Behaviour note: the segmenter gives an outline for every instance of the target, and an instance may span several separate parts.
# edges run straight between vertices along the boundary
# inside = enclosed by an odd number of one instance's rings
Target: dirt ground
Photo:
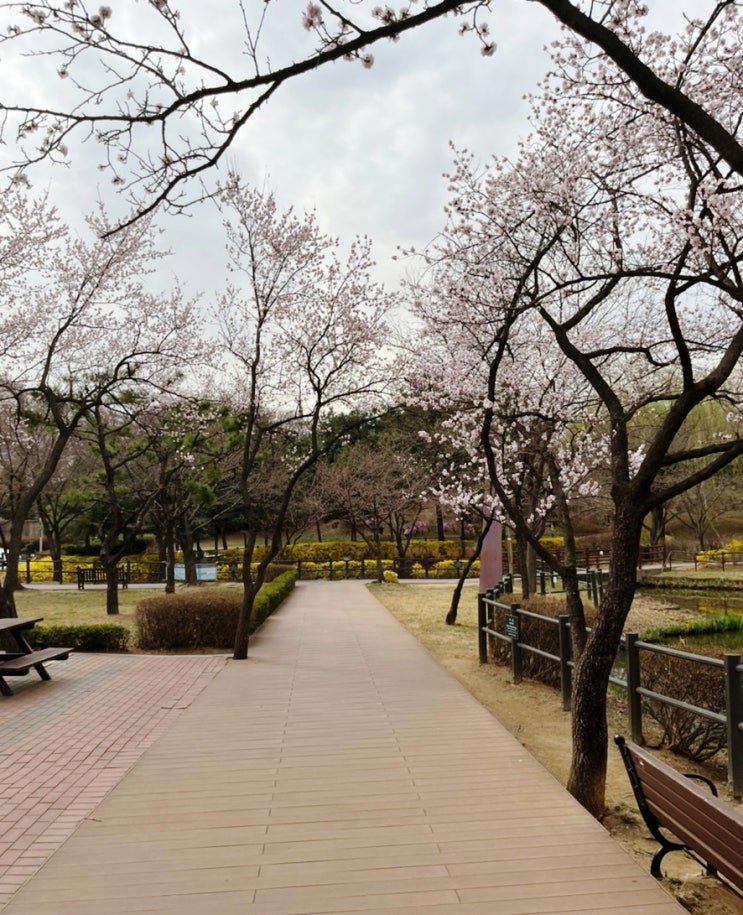
[[[473,595],[463,598],[456,627],[443,624],[452,588],[409,585],[373,586],[374,593],[430,652],[447,669],[563,784],[567,782],[570,760],[570,715],[561,710],[559,695],[553,690],[535,681],[524,681],[518,686],[512,685],[509,668],[492,665],[479,665],[477,657],[476,614],[472,604]],[[743,900],[715,879],[703,876],[700,865],[682,853],[671,853],[664,860],[665,885],[681,904],[696,915],[743,915]],[[608,812],[603,824],[647,870],[657,846],[641,820],[619,754],[611,747],[606,791]],[[693,614],[646,598],[637,598],[626,629],[638,632],[684,620]],[[665,753],[666,761],[677,769],[704,772],[716,782],[721,798],[743,809],[743,805],[733,800],[726,791],[726,773],[724,769],[697,765]],[[610,733],[627,733],[627,723],[624,709],[618,701],[610,710]]]

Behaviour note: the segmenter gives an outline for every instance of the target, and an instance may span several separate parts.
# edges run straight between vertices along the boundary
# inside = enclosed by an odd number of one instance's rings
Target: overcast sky
[[[442,228],[446,183],[442,176],[453,160],[448,142],[470,149],[480,158],[513,152],[518,139],[528,133],[526,93],[533,90],[548,66],[544,46],[559,34],[553,19],[541,6],[519,0],[498,0],[490,21],[498,49],[492,58],[483,57],[476,39],[458,34],[459,19],[445,19],[408,34],[399,42],[374,48],[375,64],[369,71],[356,63],[340,62],[283,86],[259,114],[231,151],[228,164],[251,181],[274,188],[281,206],[316,210],[321,229],[346,241],[358,233],[373,239],[381,277],[394,284],[404,268],[390,263],[398,245],[422,247]],[[189,217],[162,216],[166,244],[175,252],[168,270],[186,282],[189,292],[202,291],[207,303],[222,284],[225,260],[219,222],[210,204],[193,209]],[[67,169],[55,168],[50,179],[37,175],[36,186],[47,181],[66,218],[75,221],[81,212],[92,209],[97,196],[113,201],[115,190],[84,154]],[[183,21],[202,31],[202,52],[220,56],[219,2],[237,5],[235,0],[201,4],[182,0]],[[287,42],[302,31],[299,20],[304,3],[287,1],[282,25]],[[27,66],[20,79],[33,81],[38,100],[46,98],[51,71],[37,65],[32,75]],[[116,3],[113,14],[118,17],[126,4]]]

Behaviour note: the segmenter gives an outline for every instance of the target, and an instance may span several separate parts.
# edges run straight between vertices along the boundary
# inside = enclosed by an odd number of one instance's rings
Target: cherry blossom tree
[[[509,398],[516,367],[551,359],[529,403],[521,393],[519,413],[555,422],[560,413],[544,409],[543,398],[552,389],[562,398],[572,388],[582,396],[562,418],[557,442],[564,455],[546,468],[549,497],[557,507],[577,469],[580,477],[598,455],[606,465],[612,501],[611,574],[598,615],[576,663],[573,702],[573,758],[568,788],[596,816],[603,812],[607,749],[606,692],[613,663],[633,596],[643,519],[655,509],[720,472],[743,452],[740,429],[742,388],[739,364],[743,349],[741,265],[743,261],[743,192],[735,167],[680,122],[642,100],[622,74],[569,35],[555,53],[555,71],[534,103],[535,131],[514,163],[495,161],[480,174],[468,156],[459,156],[453,176],[449,228],[428,259],[451,266],[437,284],[450,304],[449,323],[480,350],[482,387],[470,399],[481,402],[480,446],[487,461],[489,483],[508,507],[507,462],[497,460],[491,433],[499,405]],[[679,85],[701,94],[733,132],[738,128],[730,94],[728,43],[739,27],[737,12],[722,4],[712,24],[691,22],[685,36],[674,44],[654,35],[643,44],[656,66]],[[706,441],[690,444],[686,429],[713,400],[725,405],[727,428]],[[659,419],[652,429],[642,428],[649,410]],[[514,504],[513,519],[520,533],[528,534]],[[568,458],[564,442],[579,442],[579,450]],[[518,448],[518,423],[510,424]],[[447,313],[438,308],[433,326]]]
[[[246,658],[254,599],[265,579],[269,564],[281,548],[285,521],[300,481],[314,468],[321,456],[336,447],[348,431],[377,413],[389,386],[390,365],[384,349],[387,316],[396,299],[370,279],[371,253],[369,241],[357,238],[342,259],[338,241],[322,234],[313,215],[279,211],[272,193],[250,190],[234,174],[220,193],[232,281],[221,301],[218,317],[226,353],[225,362],[233,412],[240,422],[241,450],[239,485],[246,522],[243,570],[244,602],[236,637],[234,658]],[[258,538],[267,528],[270,542],[254,569],[253,558]],[[268,482],[274,495],[269,518],[262,508]]]
[[[70,235],[47,210],[47,229],[38,252],[29,246],[29,262],[35,257],[36,269],[16,272],[3,282],[6,304],[0,323],[4,348],[0,369],[0,404],[21,428],[41,430],[34,440],[45,443],[36,465],[16,495],[8,545],[8,568],[5,581],[3,613],[14,614],[12,594],[17,585],[17,561],[21,550],[23,524],[55,470],[68,442],[92,407],[123,386],[131,389],[141,385],[164,386],[177,377],[176,367],[189,356],[192,336],[183,339],[183,328],[195,323],[191,305],[183,303],[179,290],[167,297],[146,288],[148,273],[161,256],[153,227],[145,220],[109,240],[101,240],[111,226],[100,214],[89,219],[92,241]]]
[[[371,68],[375,44],[395,40],[442,17],[453,17],[460,31],[474,40],[473,53],[494,54],[499,15],[487,0],[404,3],[399,8],[349,0],[332,4],[310,0],[296,15],[296,30],[292,33],[276,0],[249,7],[236,0],[218,46],[204,48],[198,22],[168,0],[152,0],[138,5],[134,16],[118,5],[92,8],[75,0],[10,1],[0,4],[0,32],[6,45],[4,59],[19,67],[25,59],[13,60],[14,52],[28,55],[27,65],[59,78],[60,91],[46,87],[42,102],[37,101],[38,80],[28,80],[34,87],[34,98],[9,96],[4,103],[4,142],[12,142],[18,153],[11,167],[17,170],[44,159],[66,161],[74,139],[92,138],[103,149],[103,168],[139,201],[138,213],[147,213],[162,202],[177,208],[189,201],[186,185],[219,163],[236,138],[278,90],[300,76],[336,61],[350,60]],[[666,112],[739,175],[743,174],[743,148],[729,119],[721,116],[717,97],[710,96],[700,79],[680,79],[657,53],[658,39],[637,24],[645,9],[638,0],[536,0],[585,45],[609,63],[609,82],[617,83],[616,72],[642,102]],[[704,20],[694,21],[695,33],[720,34],[729,53],[727,98],[740,94],[740,21],[738,5],[729,0],[718,0]],[[204,191],[198,182],[197,198]],[[229,6],[220,15],[230,15]]]

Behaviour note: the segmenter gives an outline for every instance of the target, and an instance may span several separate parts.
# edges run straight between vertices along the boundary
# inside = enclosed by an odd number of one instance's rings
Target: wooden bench
[[[638,806],[648,829],[661,846],[652,859],[651,874],[656,878],[661,878],[660,863],[667,853],[678,850],[684,851],[704,866],[707,874],[723,878],[739,891],[743,891],[743,816],[718,798],[715,786],[709,779],[692,773],[681,774],[638,745],[617,736],[615,741],[621,753]],[[694,780],[706,783],[711,793],[697,786]],[[674,838],[669,838],[663,831],[670,833]]]
[[[0,633],[5,643],[8,639],[12,647],[9,651],[0,652],[0,694],[7,696],[14,695],[4,677],[26,676],[33,667],[43,681],[52,679],[44,666],[47,661],[67,659],[72,649],[61,647],[50,647],[38,650],[33,650],[26,639],[25,634],[31,631],[40,618],[21,619],[17,618],[0,618]]]
[[[36,670],[42,680],[51,680],[50,676],[43,663],[53,660],[66,660],[73,649],[52,647],[22,654],[12,655],[0,655],[0,694],[7,696],[12,696],[13,692],[3,678],[10,676],[26,676],[32,668]]]
[[[91,584],[107,584],[107,576],[105,568],[97,567],[77,567],[78,590],[84,590],[86,583]],[[128,588],[129,581],[127,571],[122,565],[117,568],[117,582],[122,585],[122,590]]]

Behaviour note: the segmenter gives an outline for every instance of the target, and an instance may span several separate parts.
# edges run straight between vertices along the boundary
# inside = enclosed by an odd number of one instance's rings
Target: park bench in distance
[[[615,741],[621,753],[639,809],[650,832],[661,846],[652,859],[651,874],[658,879],[662,877],[660,864],[665,855],[672,851],[684,851],[704,866],[707,874],[722,878],[740,893],[743,889],[743,816],[719,799],[714,784],[703,776],[691,773],[681,774],[638,745],[617,736]],[[712,793],[698,787],[693,780],[705,782]],[[672,834],[673,838],[666,837],[663,830]]]
[[[86,583],[91,584],[107,584],[106,569],[99,567],[81,567],[77,566],[77,572],[78,590],[84,590]],[[129,578],[128,573],[126,568],[122,566],[117,566],[117,582],[121,585],[123,590],[128,588]]]
[[[26,676],[33,668],[42,680],[51,680],[50,676],[44,665],[47,661],[68,659],[72,648],[50,647],[38,650],[32,650],[23,633],[31,630],[40,619],[1,618],[0,623],[0,633],[4,633],[12,641],[14,650],[0,653],[0,695],[13,696],[12,688],[5,682],[5,677]]]

